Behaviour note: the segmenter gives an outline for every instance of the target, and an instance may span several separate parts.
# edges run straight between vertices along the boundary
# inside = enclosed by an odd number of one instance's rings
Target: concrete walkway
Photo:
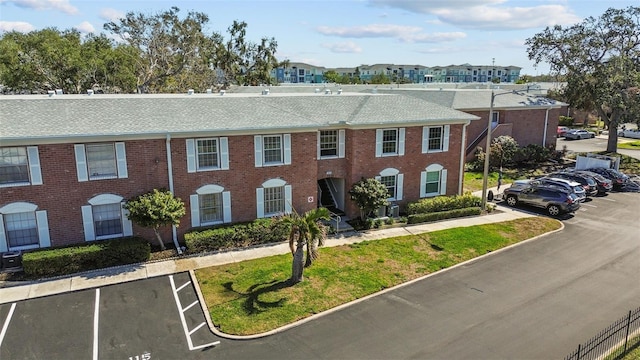
[[[0,304],[104,286],[131,281],[166,275],[213,266],[288,253],[289,249],[287,243],[281,243],[272,245],[180,258],[147,263],[122,266],[98,270],[52,279],[14,284],[10,282],[0,283]],[[501,211],[486,215],[392,228],[362,232],[347,232],[328,238],[324,246],[337,246],[365,241],[416,234],[447,229],[508,221],[520,218],[531,217],[535,215],[509,208],[501,207]],[[492,192],[498,193],[493,187]],[[503,185],[502,189],[509,187]]]

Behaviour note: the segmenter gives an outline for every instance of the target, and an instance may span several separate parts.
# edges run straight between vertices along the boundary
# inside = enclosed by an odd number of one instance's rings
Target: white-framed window
[[[201,187],[196,190],[196,194],[190,195],[191,222],[192,227],[209,226],[231,222],[231,196],[229,191],[225,191],[223,187],[218,185],[209,184]]]
[[[128,236],[133,235],[132,227],[132,223],[127,217],[127,211],[122,207],[124,199],[120,196],[112,194],[101,194],[92,198],[88,201],[89,205],[81,206],[85,239],[87,241],[100,240]]]
[[[37,146],[29,146],[27,147],[4,147],[0,148],[0,187],[5,187],[31,185],[42,185],[42,176],[40,166],[39,155]]]
[[[37,211],[37,205],[24,202],[15,202],[6,205],[0,208],[0,253],[8,251],[24,250],[42,247],[47,247],[51,246],[47,216],[47,212],[44,210]]]
[[[422,153],[441,152],[448,151],[449,145],[450,129],[450,125],[443,125],[439,126],[433,126],[423,127],[422,142]]]
[[[442,195],[446,195],[447,170],[440,164],[432,164],[427,166],[425,170],[421,172],[420,189],[420,198]]]
[[[121,178],[127,178],[128,176],[125,146],[124,142],[110,143],[80,144],[74,145],[78,181],[82,181]]]
[[[254,136],[255,162],[255,166],[258,167],[280,165],[287,165],[291,164],[291,134],[277,134],[275,135],[260,135]]]
[[[257,218],[262,218],[291,213],[292,209],[292,189],[291,185],[287,185],[285,181],[280,179],[270,179],[262,184],[262,187],[256,189],[256,198]]]
[[[322,130],[318,132],[318,159],[339,158],[345,158],[345,130]]]
[[[399,201],[403,199],[403,175],[397,169],[393,168],[388,168],[381,171],[379,175],[374,177],[379,181],[386,187],[389,195],[388,198],[389,201]]]
[[[393,129],[376,129],[376,157],[391,156],[400,156],[404,155],[405,132],[404,128],[397,128]]]
[[[220,170],[229,170],[229,164],[228,137],[220,137],[218,138],[186,139],[187,161],[187,171],[190,173],[203,171]]]

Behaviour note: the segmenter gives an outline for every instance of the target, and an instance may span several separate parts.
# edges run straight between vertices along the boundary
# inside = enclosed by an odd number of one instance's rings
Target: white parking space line
[[[603,197],[600,199],[613,202],[616,202],[616,200]]]
[[[194,332],[198,330],[206,324],[206,322],[202,323],[190,331],[189,331],[184,314],[187,310],[199,302],[196,301],[185,308],[182,308],[178,294],[179,291],[183,289],[192,282],[188,281],[184,284],[178,288],[176,288],[174,279],[173,275],[169,275],[169,277],[174,296],[185,335],[187,340],[188,346],[191,351],[213,346],[218,345],[220,341],[210,343],[197,346],[194,347],[192,341],[191,336]]]
[[[598,208],[597,207],[596,205],[586,204],[582,203],[584,204],[581,204],[581,206],[585,206],[594,208]]]
[[[94,311],[93,334],[94,332],[93,345],[93,360],[98,360],[98,347],[99,343],[98,339],[99,319],[99,310],[100,292],[100,288],[96,289],[96,294]]]
[[[11,307],[3,325],[2,329],[0,332],[0,346],[1,346],[9,324],[16,306],[16,303],[12,303]]]

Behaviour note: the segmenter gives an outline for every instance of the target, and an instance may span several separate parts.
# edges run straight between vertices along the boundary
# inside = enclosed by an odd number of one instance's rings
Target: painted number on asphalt
[[[129,360],[150,360],[151,358],[151,357],[150,353],[146,352],[148,353],[143,353],[142,355],[138,355],[129,357]]]

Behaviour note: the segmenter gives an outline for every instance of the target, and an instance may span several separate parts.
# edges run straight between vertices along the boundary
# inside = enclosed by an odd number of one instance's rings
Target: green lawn
[[[214,324],[225,333],[243,335],[255,334],[271,330],[387,288],[391,287],[552,230],[558,229],[561,225],[556,219],[535,217],[495,224],[491,224],[432,232],[419,235],[398,237],[320,249],[320,256],[312,267],[305,269],[305,281],[291,287],[288,282],[291,272],[291,255],[287,254],[196,270],[196,276]]]
[[[618,148],[623,149],[629,149],[636,150],[640,150],[640,141],[632,141],[630,142],[622,142],[618,143]]]

